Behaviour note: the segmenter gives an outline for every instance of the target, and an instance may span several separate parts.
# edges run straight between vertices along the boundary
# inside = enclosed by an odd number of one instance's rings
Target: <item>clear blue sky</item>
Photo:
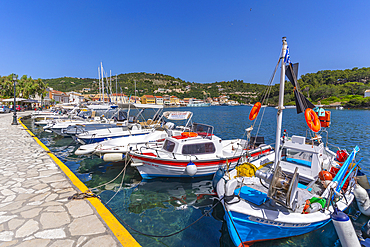
[[[239,79],[245,82],[267,84],[279,56],[282,36],[287,37],[292,62],[300,62],[299,75],[316,72],[320,70],[351,69],[355,67],[370,67],[370,1],[278,1],[248,0],[236,1],[178,1],[174,0],[128,1],[84,1],[80,0],[50,1],[9,0],[0,2],[0,77],[13,73],[30,76],[34,78],[55,78],[64,76],[97,78],[97,68],[102,61],[104,69],[115,74],[134,72],[162,73],[191,82],[212,82]]]

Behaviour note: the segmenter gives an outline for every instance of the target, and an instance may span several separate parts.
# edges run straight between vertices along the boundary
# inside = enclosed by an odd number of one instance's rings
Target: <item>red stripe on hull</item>
[[[189,161],[178,161],[180,162],[173,161],[169,161],[144,157],[139,156],[131,155],[132,158],[135,158],[140,160],[143,161],[155,163],[159,163],[159,164],[175,166],[186,167],[188,164],[190,160],[189,158]],[[202,161],[192,160],[193,163],[198,166],[202,166],[219,165],[224,164],[226,163],[226,159],[218,159],[220,160],[210,161]],[[239,157],[233,158],[228,160],[229,163],[233,163],[238,161],[241,156],[237,156]]]

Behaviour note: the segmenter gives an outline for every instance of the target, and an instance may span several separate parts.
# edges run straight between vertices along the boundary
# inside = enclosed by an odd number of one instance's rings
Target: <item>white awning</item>
[[[3,99],[2,102],[14,102],[14,98],[9,98],[11,99]],[[16,98],[16,102],[19,102],[27,100],[28,99],[20,98]]]

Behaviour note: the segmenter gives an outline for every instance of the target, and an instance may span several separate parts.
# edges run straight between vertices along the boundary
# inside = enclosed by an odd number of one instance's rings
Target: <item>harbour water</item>
[[[211,177],[196,180],[186,179],[159,179],[147,181],[142,181],[141,176],[134,167],[127,166],[125,172],[117,177],[125,166],[124,162],[111,163],[105,162],[96,156],[76,156],[72,153],[79,147],[71,138],[64,138],[43,131],[29,120],[23,121],[52,152],[56,154],[87,186],[100,195],[101,199],[109,206],[126,228],[142,246],[233,246],[225,226],[218,218],[222,218],[222,208],[217,207],[212,211],[208,212],[214,202],[214,196]],[[336,152],[337,147],[345,148],[350,152],[357,144],[361,149],[357,157],[363,159],[360,164],[362,171],[370,177],[369,139],[370,135],[370,110],[346,109],[342,110],[330,109],[331,113],[331,125],[328,129],[328,142],[331,149]],[[251,106],[212,106],[195,108],[169,108],[164,110],[173,110],[190,111],[194,113],[193,122],[205,123],[215,126],[214,133],[224,139],[244,138],[245,130],[253,124],[248,118]],[[340,246],[339,241],[331,222],[323,228],[309,234],[292,238],[258,243],[253,246]],[[274,144],[276,121],[276,109],[271,107],[261,108],[259,116],[254,126],[253,135],[264,136],[266,144]],[[307,126],[303,114],[296,114],[296,109],[286,109],[283,113],[283,127],[289,136],[294,134],[306,135]],[[369,219],[364,215],[354,221],[354,225],[357,230]],[[184,230],[169,237],[153,237],[168,235]],[[349,214],[355,214],[355,207],[350,209]],[[263,115],[263,120],[260,126],[258,121]],[[195,223],[203,214],[207,214]],[[116,178],[112,183],[105,184]],[[326,141],[326,133],[323,139]]]

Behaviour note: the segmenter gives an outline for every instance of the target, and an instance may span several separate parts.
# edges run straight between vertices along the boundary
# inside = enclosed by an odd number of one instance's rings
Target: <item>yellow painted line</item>
[[[140,245],[122,225],[112,214],[102,203],[98,198],[87,198],[90,202],[95,208],[99,214],[114,234],[123,246],[129,246],[135,247],[135,246],[139,247]],[[61,161],[52,153],[50,151],[30,130],[22,123],[21,118],[18,119],[22,126],[34,139],[44,150],[48,152],[48,154],[53,160],[61,169],[68,177],[75,186],[82,192],[86,192],[88,189],[84,183],[80,181],[78,177]]]

